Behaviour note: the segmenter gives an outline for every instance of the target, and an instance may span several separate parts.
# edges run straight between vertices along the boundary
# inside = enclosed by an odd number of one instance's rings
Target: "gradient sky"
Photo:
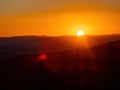
[[[84,30],[86,34],[90,34],[94,35],[101,34],[105,34],[120,33],[120,0],[0,0],[0,36],[3,37],[13,36],[30,35],[75,35],[76,31],[80,29]]]

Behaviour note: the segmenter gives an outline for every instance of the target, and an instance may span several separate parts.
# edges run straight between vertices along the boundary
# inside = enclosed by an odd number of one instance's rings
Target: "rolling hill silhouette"
[[[69,36],[58,36],[54,37],[44,36],[26,36],[12,37],[4,38],[0,38],[0,60],[3,59],[5,59],[21,55],[28,54],[34,54],[44,52],[52,52],[63,51],[75,48],[82,47],[83,49],[83,46],[84,46],[88,48],[96,46],[101,44],[107,42],[115,40],[120,40],[120,35],[102,35],[98,36],[87,36],[83,37]],[[89,46],[87,46],[83,45],[86,44]]]
[[[45,88],[64,89],[70,89],[68,90],[75,89],[73,90],[82,89],[87,89],[94,88],[98,89],[98,88],[102,89],[113,88],[120,88],[119,84],[120,78],[120,40],[116,40],[118,41],[112,41],[103,43],[99,45],[87,48],[82,48],[80,47],[67,49],[67,50],[52,52],[47,52],[44,54],[48,57],[45,59],[41,59],[42,52],[35,54],[26,54],[17,56],[13,58],[5,59],[0,61],[0,78],[1,88],[8,89],[20,90],[23,89],[41,89]]]

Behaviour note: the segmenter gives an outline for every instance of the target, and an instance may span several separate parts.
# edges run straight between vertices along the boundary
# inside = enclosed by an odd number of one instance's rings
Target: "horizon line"
[[[120,35],[120,33],[115,33],[111,34],[97,34],[95,35],[91,34],[87,34],[83,36],[71,35],[22,35],[8,36],[0,36],[0,38],[9,38],[22,37],[68,37],[66,36],[75,37],[80,37],[93,36],[105,36],[116,35]]]

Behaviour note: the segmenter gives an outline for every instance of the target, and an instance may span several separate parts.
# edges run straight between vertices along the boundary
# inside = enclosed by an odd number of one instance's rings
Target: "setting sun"
[[[76,34],[78,36],[84,36],[85,34],[86,33],[82,30],[78,30]]]

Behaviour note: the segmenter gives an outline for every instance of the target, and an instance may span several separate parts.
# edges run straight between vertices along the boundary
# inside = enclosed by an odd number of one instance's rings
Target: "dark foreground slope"
[[[31,89],[35,90],[36,89],[50,88],[59,89],[64,89],[68,90],[72,89],[74,90],[82,88],[82,89],[99,88],[103,89],[110,88],[120,88],[120,83],[119,85],[120,77],[120,41],[115,41],[113,42],[105,43],[101,45],[91,48],[87,49],[79,48],[65,51],[61,52],[50,53],[38,54],[28,55],[24,55],[9,59],[0,61],[0,85],[1,90],[4,89],[13,90],[13,89],[17,90],[21,90],[25,89],[27,90]]]

